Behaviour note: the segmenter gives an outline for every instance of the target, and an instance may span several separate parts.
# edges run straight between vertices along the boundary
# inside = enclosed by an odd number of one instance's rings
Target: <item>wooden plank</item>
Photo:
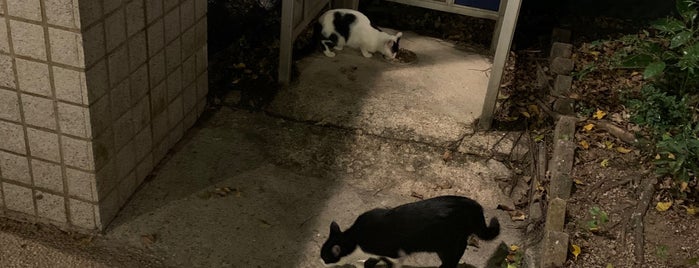
[[[303,12],[308,15],[303,18],[301,23],[296,26],[293,31],[293,39],[295,40],[301,32],[305,30],[307,26],[315,20],[317,16],[329,2],[329,0],[320,1],[314,0],[305,0],[305,8],[309,9],[309,12]]]
[[[465,6],[457,5],[455,4],[451,5],[446,1],[417,0],[387,0],[394,2],[408,5],[421,7],[435,10],[454,13],[464,15],[480,18],[495,20],[497,20],[499,15],[498,12],[489,10]]]
[[[507,0],[504,16],[499,34],[489,81],[482,112],[478,123],[480,129],[489,129],[491,126],[498,94],[505,65],[510,49],[522,0]]]

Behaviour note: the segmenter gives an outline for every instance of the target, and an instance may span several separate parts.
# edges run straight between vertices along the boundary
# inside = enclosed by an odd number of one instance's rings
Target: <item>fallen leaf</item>
[[[531,116],[528,112],[524,111],[520,111],[520,115],[521,114],[527,118],[530,118]]]
[[[676,159],[675,155],[671,153],[668,153],[668,158],[671,159]]]
[[[157,238],[155,234],[146,234],[141,236],[142,242],[145,246],[147,246],[151,245],[156,242]]]
[[[656,154],[655,159],[656,160],[660,160],[661,158],[660,154]]]
[[[543,140],[545,138],[544,134],[541,134],[536,136],[535,135],[534,140],[535,142],[539,142]]]
[[[610,263],[608,263],[606,267],[607,268],[614,268],[612,264]]]
[[[513,221],[524,221],[527,217],[524,213],[518,210],[514,211],[510,211],[509,213]]]
[[[658,202],[656,206],[656,210],[660,211],[661,212],[666,211],[672,206],[673,202],[672,201],[669,201],[665,202]]]
[[[628,149],[624,147],[619,146],[621,147],[616,147],[616,150],[621,153],[624,154],[628,153],[632,151],[631,149]]]
[[[583,149],[587,150],[589,147],[589,143],[585,140],[581,140],[579,143]]]
[[[594,113],[593,118],[599,119],[598,120],[603,118],[607,113],[603,111],[598,109],[598,110]]]
[[[574,183],[577,185],[584,185],[584,183],[579,179],[574,179]]]
[[[609,163],[609,159],[603,159],[600,164],[601,167],[608,167]]]
[[[697,210],[695,206],[691,205],[686,208],[686,210],[688,215],[696,215],[697,211],[695,210]]]
[[[586,125],[582,128],[586,131],[591,131],[593,129],[594,125],[594,124],[591,123]]]
[[[443,161],[447,162],[451,160],[452,158],[452,151],[450,150],[446,150],[443,155],[442,158]]]
[[[578,256],[581,252],[581,248],[578,245],[572,244],[571,248],[571,252],[574,256],[574,257],[576,261]]]
[[[510,247],[510,251],[511,251],[513,252],[518,250],[519,248],[519,246],[512,244]]]
[[[681,192],[682,192],[686,191],[688,187],[688,183],[683,181],[683,182],[680,183],[680,188]]]
[[[243,63],[237,63],[239,64],[235,64],[234,67],[236,69],[241,69],[246,68],[246,65]]]
[[[605,148],[608,149],[612,149],[614,146],[613,142],[609,141],[604,141]]]

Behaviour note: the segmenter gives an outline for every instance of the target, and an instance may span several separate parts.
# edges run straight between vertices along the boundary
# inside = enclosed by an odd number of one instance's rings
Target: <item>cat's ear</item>
[[[391,48],[395,42],[394,40],[388,40],[385,45],[386,45],[387,48]]]
[[[333,221],[330,226],[330,234],[338,233],[342,233],[341,232],[339,225],[334,221]]]
[[[399,32],[395,35],[396,39],[403,37],[402,36],[402,32]]]
[[[341,252],[341,247],[338,245],[334,245],[331,249],[332,253],[334,257],[339,257]]]

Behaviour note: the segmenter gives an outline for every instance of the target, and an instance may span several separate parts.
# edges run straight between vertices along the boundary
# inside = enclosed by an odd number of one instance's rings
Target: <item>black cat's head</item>
[[[350,254],[356,247],[356,245],[347,241],[342,232],[338,224],[333,221],[330,226],[330,232],[328,238],[323,245],[321,249],[321,258],[325,264],[331,264],[339,262],[341,258]]]
[[[400,49],[400,40],[402,36],[402,32],[399,32],[395,35],[390,37],[390,38],[386,43],[384,47],[384,51],[383,53],[386,58],[390,58],[391,59],[395,58]]]

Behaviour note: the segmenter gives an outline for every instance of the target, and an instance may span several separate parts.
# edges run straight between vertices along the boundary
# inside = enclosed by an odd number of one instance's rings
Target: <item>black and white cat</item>
[[[327,11],[319,17],[318,21],[321,34],[321,43],[324,48],[324,54],[329,57],[334,57],[335,53],[330,49],[341,50],[346,46],[359,49],[364,57],[372,57],[372,53],[379,52],[388,58],[393,59],[399,50],[399,44],[402,33],[400,32],[394,35],[389,34],[372,25],[370,21],[365,15],[358,11],[350,9],[333,9]]]
[[[364,252],[375,255],[391,266],[386,258],[400,259],[414,252],[426,252],[437,253],[442,263],[440,268],[456,268],[467,246],[469,235],[474,234],[484,240],[493,240],[500,234],[500,226],[497,218],[492,218],[488,227],[485,220],[482,207],[474,200],[465,197],[455,196],[441,196],[433,198],[406,204],[390,209],[374,209],[361,214],[350,228],[343,232],[335,221],[331,223],[329,236],[321,249],[321,257],[325,264],[331,264],[339,262],[342,258],[354,252],[358,247]],[[366,268],[375,265],[379,259],[372,259],[364,264]]]

